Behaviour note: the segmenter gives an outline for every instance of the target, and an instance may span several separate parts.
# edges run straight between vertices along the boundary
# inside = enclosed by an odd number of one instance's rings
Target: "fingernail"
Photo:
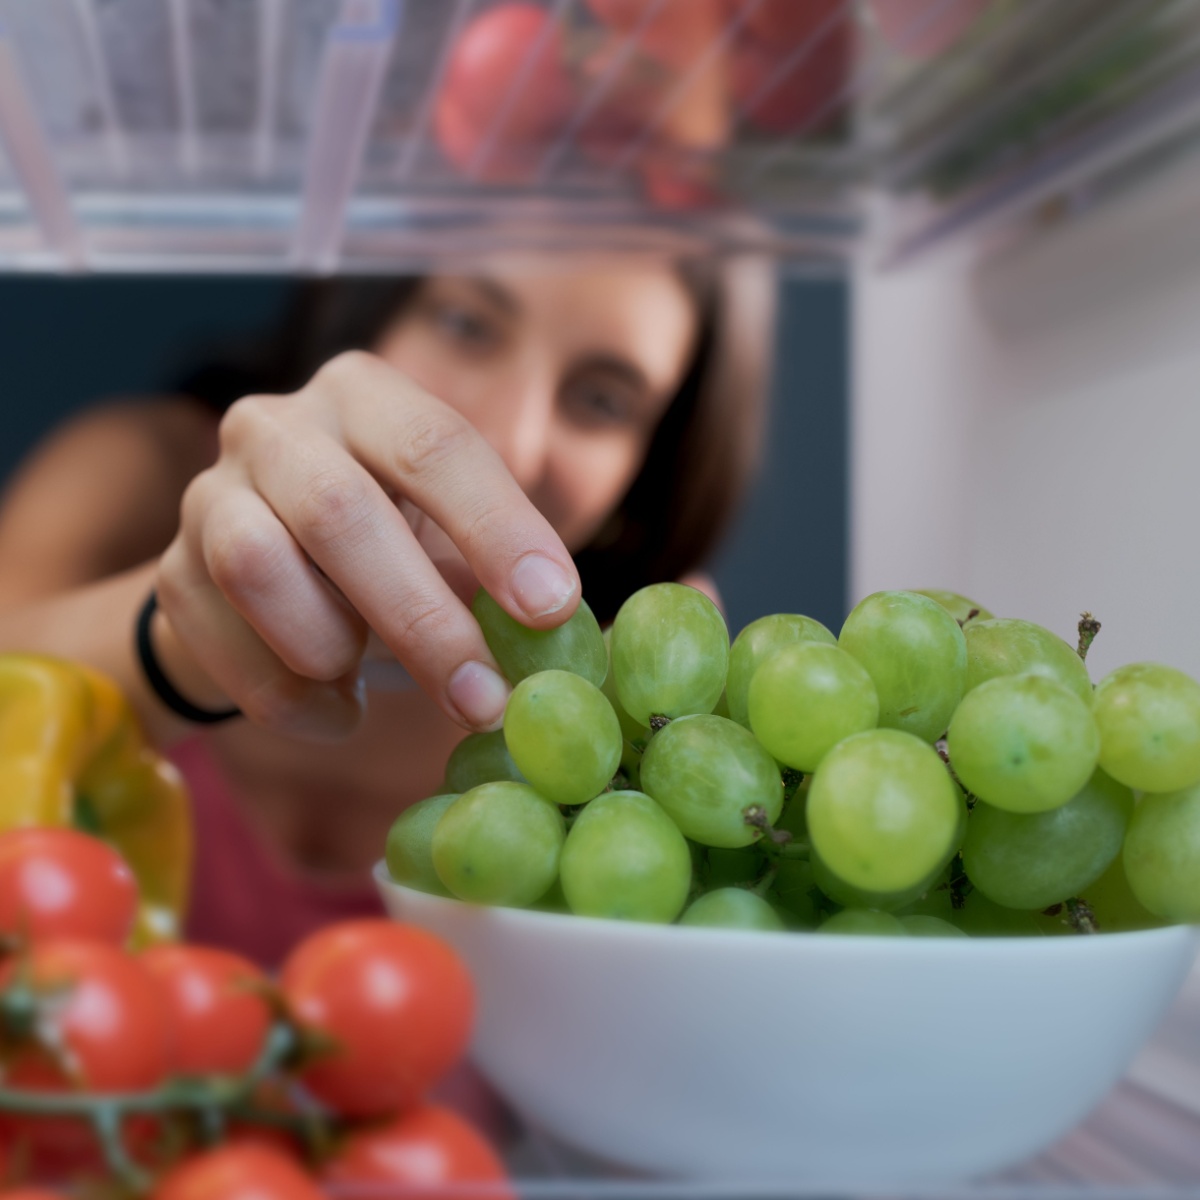
[[[499,727],[510,690],[506,681],[490,667],[478,661],[468,661],[460,666],[451,677],[447,689],[450,700],[469,725],[480,730],[488,730]]]
[[[529,617],[541,617],[560,611],[569,601],[576,591],[577,584],[573,577],[554,561],[537,554],[531,554],[520,560],[512,575],[512,589],[519,605]]]

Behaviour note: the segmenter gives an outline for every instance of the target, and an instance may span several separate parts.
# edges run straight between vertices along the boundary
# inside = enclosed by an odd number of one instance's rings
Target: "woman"
[[[313,925],[376,907],[366,875],[397,812],[438,787],[447,755],[465,730],[496,728],[509,692],[466,605],[480,583],[516,618],[541,629],[563,622],[584,594],[605,621],[628,593],[651,580],[687,578],[713,544],[751,468],[761,423],[770,288],[758,264],[702,269],[653,260],[606,259],[560,269],[497,258],[475,275],[309,284],[275,342],[239,368],[199,372],[188,395],[96,410],[62,429],[24,465],[0,509],[0,650],[37,650],[88,661],[113,675],[131,698],[150,737],[174,754],[193,789],[199,849],[188,935],[274,963]],[[140,661],[132,633],[139,613],[146,617]]]

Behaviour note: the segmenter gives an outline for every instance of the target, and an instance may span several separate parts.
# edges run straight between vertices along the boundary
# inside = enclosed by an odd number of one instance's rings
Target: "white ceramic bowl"
[[[391,882],[382,864],[375,875],[390,915],[437,933],[461,952],[474,974],[481,1003],[472,1051],[480,1067],[526,1120],[589,1155],[644,1172],[712,1180],[767,1179],[815,1184],[889,1184],[959,1180],[1021,1161],[1070,1130],[1105,1096],[1167,1011],[1196,954],[1200,930],[1184,927],[1086,937],[934,939],[759,933],[637,924],[470,905],[406,889]]]

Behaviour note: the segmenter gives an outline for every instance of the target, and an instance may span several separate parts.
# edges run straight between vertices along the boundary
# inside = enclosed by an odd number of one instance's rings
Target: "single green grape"
[[[503,731],[508,749],[522,774],[544,796],[560,805],[584,804],[604,790],[616,772],[621,760],[622,742],[618,718],[600,689],[580,676],[566,671],[548,670],[527,677],[514,688],[506,707]]]
[[[963,631],[948,611],[932,599],[907,591],[876,592],[862,600],[847,617],[837,643],[864,666],[875,684],[880,707],[879,726],[913,734],[929,743],[942,735],[965,689],[967,655]]]
[[[1133,806],[1133,794],[1099,769],[1073,798],[1053,810],[1029,813],[1005,811],[979,800],[971,813],[962,850],[964,867],[974,887],[998,904],[1015,909],[1041,910],[1079,895],[1096,881],[1119,855]]]
[[[961,938],[969,936],[966,931],[941,918],[930,915],[913,914],[897,918],[910,936],[942,938]]]
[[[993,619],[993,614],[978,603],[958,593],[941,589],[912,589],[918,594],[930,598],[947,610],[964,629],[969,625],[977,622]]]
[[[967,667],[966,688],[968,692],[983,683],[997,677],[1022,674],[1037,674],[1053,680],[1076,694],[1086,703],[1091,704],[1093,689],[1085,664],[1073,647],[1048,629],[1031,622],[1014,618],[995,618],[971,622],[964,630],[967,649]]]
[[[612,706],[618,718],[623,738],[640,755],[648,737],[648,727],[640,724],[629,715],[621,704],[617,692],[611,664],[611,643],[612,627],[608,626],[603,635],[608,659],[608,666],[601,690]]]
[[[837,640],[833,633],[821,623],[809,617],[797,614],[772,614],[755,620],[743,628],[730,647],[725,695],[728,708],[728,717],[749,728],[748,697],[750,682],[758,668],[785,646],[812,642],[835,645]]]
[[[829,751],[812,779],[807,802],[807,820],[811,845],[830,870],[849,885],[871,892],[895,893],[919,884],[943,866],[954,853],[962,830],[964,799],[935,750],[918,737],[898,730],[878,729],[852,735]]]
[[[907,908],[927,892],[941,873],[942,864],[928,876],[908,888],[893,892],[880,892],[854,887],[837,876],[814,850],[810,859],[811,873],[813,881],[823,894],[840,906],[846,908],[892,911]]]
[[[1129,884],[1138,901],[1153,914],[1173,922],[1200,923],[1200,784],[1176,792],[1144,795],[1136,806],[1126,834],[1123,850],[1123,864]]]
[[[947,748],[952,766],[963,786],[988,803],[1015,813],[1045,812],[1066,803],[1083,788],[1095,769],[1100,755],[1100,733],[1089,706],[1061,685],[1044,676],[1029,674],[996,677],[968,692],[954,714],[947,736]]]
[[[780,916],[768,901],[748,889],[736,887],[726,887],[711,891],[695,900],[685,911],[679,920],[680,925],[759,931],[782,931],[786,928]]]
[[[577,817],[566,839],[559,864],[562,888],[571,912],[585,916],[667,923],[674,920],[686,902],[692,878],[691,854],[682,834],[660,806],[642,792],[616,791],[596,798]]]
[[[748,695],[749,726],[762,744],[778,760],[804,773],[814,771],[827,751],[846,736],[876,727],[879,715],[879,701],[873,681],[864,667],[850,654],[834,645],[811,642],[785,646],[761,664],[751,680]]]
[[[715,890],[719,888],[752,884],[760,873],[762,864],[761,856],[751,847],[728,849],[716,847],[702,847],[703,855],[700,877],[706,890]]]
[[[446,896],[450,894],[437,875],[432,858],[432,841],[434,829],[442,815],[457,798],[457,792],[425,798],[408,807],[394,821],[387,836],[385,848],[385,861],[391,878],[400,884],[432,894]]]
[[[543,894],[539,899],[528,906],[533,911],[565,915],[570,915],[571,911],[562,888],[561,877],[555,879],[548,891]]]
[[[1038,914],[1032,911],[1011,909],[996,904],[978,891],[972,891],[963,907],[952,922],[972,937],[1016,937],[1045,936],[1046,931],[1038,926]]]
[[[663,807],[687,837],[706,846],[733,848],[749,845],[760,838],[763,830],[746,823],[746,811],[756,806],[763,810],[771,823],[780,815],[783,799],[782,785],[775,761],[748,731],[733,721],[710,715],[692,715],[674,720],[654,735],[643,756],[640,773],[643,790]]]
[[[966,887],[962,907],[955,907],[950,886],[939,886],[932,889],[923,897],[903,912],[900,916],[921,915],[934,916],[953,925],[973,937],[1016,936],[1043,936],[1046,931],[1038,925],[1038,914],[1030,911],[1007,908],[996,904],[977,889]]]
[[[1166,923],[1165,919],[1152,913],[1138,899],[1130,886],[1124,866],[1122,854],[1118,856],[1098,880],[1088,886],[1082,897],[1092,911],[1101,932],[1124,932],[1159,927]]]
[[[775,877],[768,894],[770,901],[787,916],[795,927],[805,929],[815,929],[822,919],[818,904],[817,888],[811,862],[803,859],[782,859],[777,864]]]
[[[496,731],[469,734],[459,742],[449,756],[445,773],[445,786],[447,791],[460,793],[486,782],[507,781],[526,782],[507,749],[502,729]]]
[[[1100,682],[1096,688],[1093,709],[1101,735],[1100,763],[1110,775],[1133,788],[1151,792],[1174,792],[1200,782],[1200,684],[1181,671],[1155,663],[1136,663],[1117,668]]]
[[[623,740],[619,768],[619,773],[624,776],[624,785],[627,790],[641,790],[640,783],[640,771],[642,755],[642,751],[633,746],[630,742]]]
[[[507,781],[482,784],[458,797],[444,812],[434,828],[431,847],[433,864],[440,881],[458,898],[480,904],[521,907],[533,904],[548,891],[558,875],[559,859],[566,833],[564,818],[556,806],[528,785]]]
[[[641,725],[649,728],[652,715],[674,717],[711,713],[725,685],[729,646],[728,633],[722,614],[708,597],[694,588],[674,583],[658,583],[643,588],[625,600],[613,624],[611,638],[613,673],[618,697],[626,712]]]
[[[847,908],[824,921],[815,931],[819,934],[834,934],[866,936],[909,936],[909,931],[897,917],[885,912],[862,909]]]
[[[582,598],[572,617],[553,629],[541,630],[528,628],[509,615],[482,587],[476,592],[471,609],[483,632],[486,643],[508,681],[515,685],[528,676],[544,670],[556,669],[569,671],[579,675],[599,688],[607,671],[607,655],[600,627],[588,604]]]

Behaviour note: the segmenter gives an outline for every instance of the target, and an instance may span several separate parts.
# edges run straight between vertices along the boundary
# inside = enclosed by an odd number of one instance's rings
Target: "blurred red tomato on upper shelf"
[[[518,0],[485,10],[466,25],[454,45],[436,101],[433,131],[444,154],[458,170],[487,182],[516,183],[532,176],[547,145],[568,119],[575,103],[575,89],[566,65],[563,31],[558,19],[541,5]]]
[[[446,159],[467,178],[486,183],[532,183],[554,139],[570,130],[575,146],[592,161],[637,177],[652,206],[674,211],[721,204],[720,157],[732,140],[738,119],[767,134],[824,134],[841,111],[853,65],[855,37],[853,6],[844,0],[583,0],[592,21],[561,21],[556,10],[524,0],[509,0],[484,10],[465,25],[452,49],[434,109],[434,132]]]

